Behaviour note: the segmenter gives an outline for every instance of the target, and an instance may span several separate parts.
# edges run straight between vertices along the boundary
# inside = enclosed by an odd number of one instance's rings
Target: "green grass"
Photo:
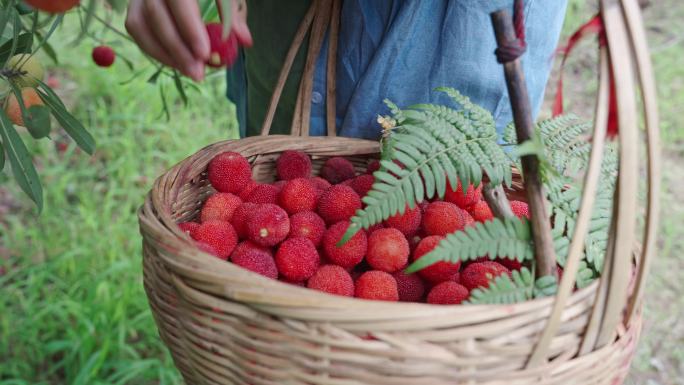
[[[89,59],[90,44],[86,42],[79,49],[64,45],[60,69],[62,88],[67,102],[95,136],[99,147],[92,158],[74,150],[73,144],[64,156],[57,154],[51,141],[45,140],[38,144],[40,170],[46,201],[44,212],[38,216],[26,197],[19,193],[12,183],[6,183],[22,207],[0,220],[0,244],[10,251],[7,259],[0,258],[0,265],[7,271],[0,278],[0,384],[177,384],[180,379],[157,333],[142,286],[141,245],[136,213],[155,177],[174,164],[208,144],[235,136],[234,110],[223,95],[225,86],[222,74],[217,74],[198,91],[188,91],[192,105],[186,108],[176,99],[169,99],[172,119],[168,122],[161,118],[162,105],[157,87],[146,83],[146,76],[124,86],[119,84],[132,75],[120,60],[111,70],[96,68]],[[146,62],[129,46],[124,53],[142,65]],[[52,41],[67,41],[64,31]],[[174,96],[173,86],[169,83],[166,94]]]
[[[182,382],[157,333],[142,286],[141,251],[136,212],[156,175],[209,143],[235,136],[234,111],[223,95],[225,85],[219,73],[197,91],[188,91],[192,106],[184,107],[177,98],[170,101],[172,120],[160,118],[162,107],[157,87],[145,83],[146,77],[122,86],[132,73],[120,61],[110,70],[101,70],[90,63],[88,42],[75,49],[66,43],[74,36],[65,29],[52,40],[62,52],[59,74],[65,99],[96,137],[99,146],[94,157],[76,153],[72,145],[65,155],[58,154],[49,140],[44,140],[36,147],[46,202],[44,212],[38,217],[26,197],[0,173],[0,384],[176,384]],[[684,305],[684,285],[679,274],[684,268],[684,205],[679,197],[684,189],[684,121],[679,111],[684,102],[684,68],[681,64],[684,30],[684,4],[676,0],[653,1],[646,13],[659,88],[664,152],[664,210],[658,254],[648,281],[645,328],[628,384],[683,385],[680,373],[684,373],[684,327],[681,318]],[[569,110],[590,117],[592,112],[583,101],[592,89],[591,44],[585,43],[566,69],[566,88]],[[595,11],[590,4],[572,0],[565,32],[570,32]],[[146,63],[129,44],[118,48],[137,63]],[[166,94],[176,95],[170,83]]]

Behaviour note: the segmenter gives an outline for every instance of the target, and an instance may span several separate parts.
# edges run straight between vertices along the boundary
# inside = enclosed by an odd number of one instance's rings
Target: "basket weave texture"
[[[313,72],[307,62],[291,136],[262,136],[218,143],[202,149],[159,177],[139,212],[143,246],[144,287],[161,336],[187,384],[306,385],[576,384],[621,384],[626,375],[640,333],[643,286],[653,246],[659,180],[657,152],[658,138],[653,84],[638,7],[635,0],[603,0],[602,11],[609,47],[602,47],[593,149],[576,232],[557,296],[511,305],[442,306],[413,303],[394,303],[338,297],[269,279],[201,252],[175,224],[195,219],[204,200],[213,192],[204,172],[209,161],[224,150],[242,153],[253,165],[253,179],[261,183],[274,181],[275,161],[284,150],[300,150],[312,156],[315,175],[325,160],[332,156],[347,156],[361,172],[370,158],[378,157],[379,147],[375,141],[335,137],[308,137],[307,119],[297,119],[307,115],[307,88]],[[610,67],[614,68],[620,112],[620,171],[615,213],[603,277],[582,290],[572,290],[586,227],[581,217],[590,214],[604,139]],[[648,197],[643,236],[636,235],[636,198],[638,133],[634,78],[638,80],[643,97],[647,133]],[[302,28],[311,27],[310,56],[317,57],[315,30],[335,30],[335,16],[340,1],[313,1]],[[282,75],[289,71],[286,60]],[[274,95],[273,112],[279,96]],[[268,134],[268,121],[263,132]]]

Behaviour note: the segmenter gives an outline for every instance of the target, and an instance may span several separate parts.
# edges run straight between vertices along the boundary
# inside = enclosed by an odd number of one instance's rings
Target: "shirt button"
[[[317,92],[313,92],[312,95],[312,103],[317,104],[321,103],[323,99],[321,93]]]

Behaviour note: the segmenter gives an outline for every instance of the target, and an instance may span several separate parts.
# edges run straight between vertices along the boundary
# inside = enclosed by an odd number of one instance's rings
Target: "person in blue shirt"
[[[374,139],[381,135],[376,116],[389,113],[382,100],[388,98],[401,107],[424,102],[450,104],[449,98],[433,89],[442,86],[453,87],[493,113],[499,130],[513,119],[502,68],[495,58],[496,41],[488,14],[503,7],[513,11],[513,0],[342,0],[337,62],[337,92],[336,119],[338,135]],[[228,97],[235,103],[241,136],[258,135],[282,64],[301,19],[311,4],[311,0],[270,1],[266,0],[248,0],[237,9],[238,0],[233,0],[233,30],[242,40],[251,39],[254,46],[242,50],[235,64],[228,72]],[[125,26],[143,51],[165,64],[178,69],[196,81],[204,77],[204,63],[209,55],[209,44],[196,0],[131,0]],[[538,115],[564,18],[567,0],[524,0],[524,14],[527,49],[522,59],[534,116]],[[289,134],[305,54],[306,42],[294,63],[286,85],[270,132],[274,134]],[[325,107],[327,40],[317,61],[312,98],[310,135],[326,135]]]

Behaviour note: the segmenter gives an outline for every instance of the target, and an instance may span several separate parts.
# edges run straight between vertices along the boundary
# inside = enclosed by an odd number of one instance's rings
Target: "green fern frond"
[[[494,217],[494,219],[483,223],[479,222],[463,230],[447,235],[433,250],[417,260],[407,268],[406,272],[410,274],[440,261],[455,262],[472,260],[487,255],[492,259],[499,257],[521,261],[532,260],[534,253],[529,223],[526,219],[508,218],[504,221]]]
[[[510,187],[512,181],[511,164],[503,150],[497,143],[497,135],[492,115],[463,97],[457,100],[464,106],[464,111],[456,111],[443,106],[419,105],[412,109],[394,112],[401,115],[402,124],[394,129],[389,140],[384,142],[381,169],[373,174],[376,179],[371,190],[363,200],[367,207],[357,212],[341,242],[345,242],[362,228],[367,228],[393,215],[408,204],[412,209],[418,202],[435,197],[443,197],[448,184],[454,190],[458,183],[479,185],[485,173],[492,184],[504,183]],[[455,98],[460,94],[454,92],[449,93]],[[399,166],[392,161],[399,161],[403,168]],[[397,107],[390,103],[392,109]]]
[[[521,302],[532,299],[535,289],[535,283],[533,275],[528,268],[523,267],[518,271],[513,271],[510,277],[505,274],[498,276],[490,280],[488,288],[480,288],[472,290],[468,299],[465,303],[470,304],[509,304]]]
[[[514,122],[510,122],[504,129],[502,136],[502,140],[504,144],[508,145],[512,145],[517,144],[517,133],[515,129],[515,126]]]
[[[555,275],[550,275],[548,276],[540,277],[535,281],[534,286],[533,294],[534,298],[538,298],[543,297],[552,296],[556,294],[558,290],[558,281]]]
[[[597,277],[596,273],[583,261],[580,261],[578,272],[576,278],[576,284],[579,289],[589,286]]]
[[[390,110],[390,111],[394,118],[397,122],[398,125],[400,125],[404,122],[405,118],[401,109],[394,103],[388,99],[384,99],[383,103],[384,102]]]
[[[476,104],[472,103],[468,97],[462,94],[456,89],[449,87],[437,87],[436,91],[444,92],[453,100],[461,106],[469,119],[473,121],[474,125],[479,129],[481,128],[487,131],[491,128],[495,128],[495,122],[493,117],[488,110]]]

